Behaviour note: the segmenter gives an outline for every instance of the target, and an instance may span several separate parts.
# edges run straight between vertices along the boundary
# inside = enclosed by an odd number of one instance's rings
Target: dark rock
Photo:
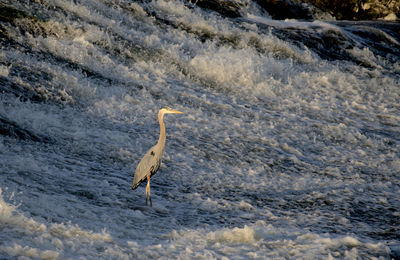
[[[270,16],[274,19],[280,20],[289,19],[311,20],[314,18],[312,13],[309,8],[305,5],[293,2],[289,0],[256,0],[259,5],[268,12]]]
[[[396,15],[398,20],[400,17],[400,1],[390,0],[345,0],[347,1],[339,0],[292,0],[295,1],[310,4],[325,12],[330,14],[338,20],[367,20],[390,19],[394,20]],[[393,18],[384,18],[391,14]]]
[[[227,17],[234,18],[240,17],[242,16],[240,12],[241,8],[243,8],[243,4],[234,1],[214,0],[190,0],[191,3],[203,8],[215,11],[222,15]]]

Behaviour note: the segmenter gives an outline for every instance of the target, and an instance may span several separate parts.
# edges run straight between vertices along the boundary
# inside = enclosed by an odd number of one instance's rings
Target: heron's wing
[[[153,146],[144,156],[139,163],[136,169],[133,182],[132,184],[132,188],[133,190],[137,188],[142,181],[146,180],[149,173],[154,174],[158,169],[160,165],[160,159],[161,157],[157,152],[156,146]]]

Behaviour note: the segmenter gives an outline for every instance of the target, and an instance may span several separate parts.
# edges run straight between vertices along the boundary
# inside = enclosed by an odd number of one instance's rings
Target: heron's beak
[[[183,112],[175,110],[171,110],[170,113],[176,113],[183,114]]]

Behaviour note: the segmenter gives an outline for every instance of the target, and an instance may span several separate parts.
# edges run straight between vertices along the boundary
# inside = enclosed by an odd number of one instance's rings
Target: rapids
[[[82,1],[52,0],[2,0],[0,18],[0,258],[24,257],[38,259],[248,259],[395,258],[400,256],[400,28],[399,22],[377,21],[356,22],[325,20],[274,20],[254,1],[240,0],[240,17],[230,17],[185,1],[86,0]],[[165,105],[184,112],[181,116],[166,116],[167,140],[162,166],[151,182],[153,207],[145,207],[145,184],[131,192],[134,169],[144,154],[158,140],[157,110]]]

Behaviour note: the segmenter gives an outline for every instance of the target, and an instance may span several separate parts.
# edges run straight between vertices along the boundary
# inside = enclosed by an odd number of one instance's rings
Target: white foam
[[[23,246],[16,244],[12,245],[14,246],[10,246],[2,247],[1,250],[11,256],[15,256],[19,257],[24,256],[31,258],[38,259],[36,258],[47,260],[58,259],[59,257],[59,253],[55,251],[49,250],[44,250],[42,251],[35,248],[32,248],[28,246]]]
[[[338,30],[338,27],[329,23],[320,20],[316,20],[311,22],[303,21],[299,21],[294,19],[278,20],[273,20],[273,19],[260,16],[251,14],[248,14],[247,17],[250,20],[255,22],[272,26],[282,28],[294,28],[306,30],[312,27],[318,26],[322,28]]]
[[[197,251],[209,253],[211,258],[229,257],[240,257],[256,256],[264,258],[274,258],[278,257],[289,258],[319,258],[340,257],[352,256],[357,258],[369,253],[376,254],[385,253],[388,248],[381,243],[374,244],[361,242],[357,238],[349,236],[337,237],[327,237],[289,227],[285,228],[278,228],[260,221],[254,225],[241,227],[227,228],[209,232],[205,230],[191,230],[173,231],[170,235],[171,241],[167,244],[158,246],[158,252],[167,251],[169,255],[173,255],[177,254],[180,248],[186,248],[185,252],[180,251],[179,256],[185,258],[195,257]],[[343,252],[342,247],[346,248]]]
[[[236,243],[245,244],[249,243],[250,244],[260,239],[256,234],[254,229],[250,228],[246,225],[242,228],[224,229],[224,230],[213,232],[208,233],[206,239],[214,243]]]
[[[30,218],[28,218],[20,214],[18,214],[16,206],[9,204],[4,201],[2,197],[2,191],[0,187],[0,221],[2,225],[14,228],[17,227],[22,228],[22,231],[31,234],[34,232],[45,232],[47,228],[44,224],[39,223]]]
[[[13,237],[16,233],[22,234],[21,239],[16,239],[4,241],[5,237],[2,237],[3,242],[0,247],[0,251],[11,256],[25,256],[33,258],[50,259],[57,259],[60,257],[69,255],[71,250],[81,250],[89,248],[94,244],[102,243],[106,247],[112,247],[113,239],[104,229],[101,233],[83,230],[77,225],[58,223],[49,224],[45,223],[41,223],[32,218],[26,216],[15,206],[4,201],[0,187],[0,220],[3,230],[7,230],[8,237]],[[42,248],[53,248],[49,250],[42,250]]]
[[[7,77],[8,77],[9,73],[9,71],[10,67],[4,65],[0,65],[0,76]]]
[[[347,51],[356,58],[358,58],[367,63],[368,65],[376,67],[378,66],[377,61],[377,59],[373,53],[366,47],[365,47],[362,49],[360,49],[356,47],[355,47]]]

